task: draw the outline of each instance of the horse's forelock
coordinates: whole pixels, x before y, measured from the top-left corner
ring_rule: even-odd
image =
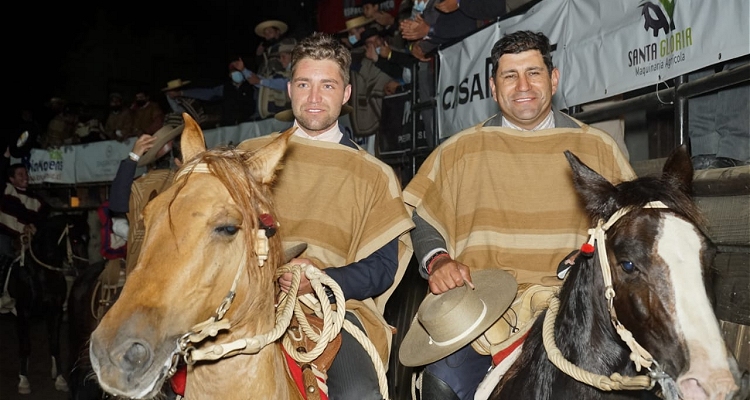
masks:
[[[245,227],[249,231],[257,231],[260,227],[259,216],[264,213],[273,214],[274,207],[269,187],[259,182],[253,173],[248,161],[255,152],[226,147],[219,147],[214,149],[210,149],[200,154],[181,168],[189,171],[199,164],[206,165],[211,174],[217,178],[225,186],[231,197],[237,204],[242,215]],[[181,179],[170,202],[169,213],[171,222],[171,205],[187,183],[187,179]],[[248,249],[253,249],[255,239],[253,235],[247,235]],[[280,260],[281,251],[280,246],[271,246],[271,251],[277,251],[275,259]],[[272,242],[277,238],[271,238]]]

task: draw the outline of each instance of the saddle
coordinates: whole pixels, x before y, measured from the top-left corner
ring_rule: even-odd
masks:
[[[103,269],[96,282],[96,289],[92,291],[92,312],[95,319],[99,321],[114,303],[119,296],[125,282],[125,259],[119,258],[117,259],[107,260]]]
[[[292,375],[301,393],[305,394],[308,400],[326,400],[328,397],[325,383],[327,379],[327,373],[341,346],[342,340],[340,332],[333,340],[329,342],[325,349],[316,359],[308,363],[303,363],[296,361],[290,356],[286,356]],[[304,353],[315,349],[316,343],[304,334],[296,315],[294,315],[287,330],[286,334],[293,344],[297,352]],[[323,320],[316,315],[306,315],[307,323],[319,334],[323,328]]]

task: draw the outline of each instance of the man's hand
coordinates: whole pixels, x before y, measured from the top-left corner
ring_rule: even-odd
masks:
[[[429,288],[433,294],[440,294],[446,292],[451,289],[468,284],[472,288],[475,288],[471,280],[471,275],[468,267],[462,263],[446,257],[436,260],[433,265],[431,273],[428,280]]]
[[[262,55],[265,49],[262,42],[258,45],[258,46],[256,50],[256,55],[258,56]]]
[[[288,293],[292,283],[293,273],[289,272],[286,272],[279,277],[277,281],[281,290],[285,293]],[[308,278],[302,272],[297,293],[298,296],[314,292],[312,288],[311,284]],[[306,264],[315,265],[312,261],[306,258],[294,258],[287,264]]]
[[[413,43],[411,47],[411,54],[416,58],[420,60],[420,61],[427,62],[431,60],[431,57],[427,57],[419,44],[423,41],[420,40]]]
[[[393,80],[391,80],[385,84],[383,89],[385,95],[391,95],[395,93],[399,89],[400,85],[397,81]]]
[[[29,224],[24,226],[23,231],[24,234],[29,234],[33,236],[36,232],[37,230],[34,224]]]
[[[421,15],[417,15],[414,20],[403,20],[400,24],[400,28],[402,36],[404,39],[412,41],[415,40],[419,40],[425,37],[429,32],[430,27],[423,19]]]
[[[156,140],[154,136],[144,133],[139,136],[135,143],[133,147],[132,152],[139,156],[143,156],[154,144]]]
[[[260,84],[261,81],[260,77],[256,74],[251,74],[247,79],[248,82],[253,85],[257,85]]]
[[[366,57],[374,62],[377,62],[378,58],[378,54],[377,54],[375,45],[371,43],[368,43],[364,46],[366,46],[366,51],[365,55]]]
[[[451,13],[455,11],[459,8],[458,0],[443,0],[435,5],[434,8],[444,13]]]

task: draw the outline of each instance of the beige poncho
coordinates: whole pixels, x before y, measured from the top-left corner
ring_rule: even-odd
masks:
[[[395,238],[400,237],[398,274],[391,288],[376,299],[381,314],[385,302],[401,279],[412,254],[408,233],[413,226],[408,210],[403,202],[400,184],[391,167],[361,149],[356,150],[340,144],[310,140],[293,136],[274,185],[274,199],[280,224],[279,230],[286,245],[302,242],[309,243],[304,257],[314,257],[325,263],[327,268],[342,266],[363,259]],[[269,142],[276,134],[244,141],[237,148],[255,149]]]
[[[590,167],[614,183],[634,178],[635,174],[611,137],[601,131],[583,124],[580,129],[558,128],[528,132],[499,127],[484,127],[480,124],[452,136],[429,156],[404,191],[405,201],[424,219],[436,228],[445,239],[451,256],[474,270],[501,268],[513,274],[519,283],[561,284],[555,276],[558,263],[569,253],[585,242],[591,224],[573,187],[571,170],[563,152],[569,149]]]

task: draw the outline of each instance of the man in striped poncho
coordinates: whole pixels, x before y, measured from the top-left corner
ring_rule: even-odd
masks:
[[[481,123],[454,135],[433,151],[404,191],[405,202],[414,209],[413,218],[416,226],[411,235],[421,274],[428,281],[431,293],[439,294],[471,282],[472,272],[489,268],[501,268],[513,274],[521,289],[530,285],[558,286],[562,283],[556,276],[556,266],[571,251],[585,242],[590,223],[574,189],[571,173],[563,151],[571,150],[588,165],[613,182],[633,179],[634,173],[612,137],[552,108],[552,97],[558,88],[559,72],[553,65],[548,38],[540,33],[521,31],[506,35],[494,45],[491,55],[493,66],[490,88],[501,112]],[[430,395],[438,399],[473,399],[476,388],[493,361],[492,354],[479,354],[470,343],[478,338],[466,337],[462,348],[454,353],[437,355],[424,369],[422,388],[444,387],[448,392]]]

